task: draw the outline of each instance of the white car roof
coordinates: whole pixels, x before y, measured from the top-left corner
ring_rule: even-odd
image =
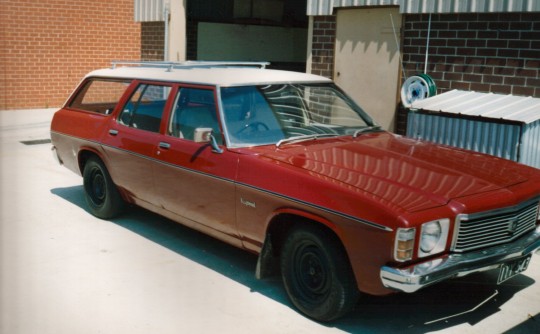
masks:
[[[146,67],[119,67],[96,70],[88,73],[86,77],[101,77],[125,79],[153,80],[160,81],[177,82],[218,86],[239,86],[284,83],[312,83],[331,82],[330,79],[320,76],[297,72],[248,67],[193,67],[166,69],[168,68]]]

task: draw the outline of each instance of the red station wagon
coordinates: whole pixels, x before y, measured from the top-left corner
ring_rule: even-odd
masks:
[[[140,206],[258,255],[256,274],[258,278],[280,273],[291,302],[304,314],[319,321],[330,321],[343,315],[356,304],[361,292],[382,296],[396,291],[411,292],[444,280],[490,269],[499,269],[499,283],[525,270],[535,250],[540,248],[540,170],[491,156],[407,138],[384,131],[353,101],[327,78],[308,74],[265,69],[265,64],[192,62],[180,63],[141,63],[117,63],[111,68],[90,72],[60,110],[55,113],[51,127],[53,150],[59,162],[82,177],[88,206],[95,217],[110,219],[121,213],[128,203]]]

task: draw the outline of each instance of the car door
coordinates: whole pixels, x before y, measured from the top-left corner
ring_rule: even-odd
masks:
[[[116,118],[111,121],[111,125],[102,142],[110,163],[108,167],[112,178],[117,185],[124,189],[135,202],[143,206],[147,203],[154,205],[160,205],[153,180],[153,167],[156,150],[160,137],[161,123],[164,111],[167,107],[167,102],[172,86],[145,82],[135,82],[131,95],[119,112]]]
[[[160,136],[156,155],[156,159],[162,163],[155,164],[155,187],[160,196],[160,204],[166,210],[174,214],[177,219],[189,225],[197,224],[208,233],[233,243],[237,235],[235,219],[235,186],[234,182],[238,161],[235,153],[224,150],[220,153],[214,152],[210,144],[201,140],[201,134],[211,131],[219,146],[224,142],[218,116],[215,90],[211,87],[201,87],[187,86],[178,88],[169,116],[165,133]]]

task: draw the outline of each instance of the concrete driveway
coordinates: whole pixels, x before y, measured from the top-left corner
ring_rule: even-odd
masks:
[[[88,213],[84,200],[81,178],[55,162],[51,156],[48,130],[53,110],[0,111],[0,173],[1,179],[0,224],[0,334],[33,333],[76,334],[91,333],[382,333],[400,332],[421,333],[431,332],[450,333],[540,333],[540,254],[535,256],[526,272],[498,286],[494,283],[498,277],[495,270],[443,283],[414,294],[399,294],[388,297],[365,296],[352,314],[332,324],[319,324],[304,317],[292,309],[279,279],[257,281],[254,277],[256,257],[136,207],[120,218],[109,221],[100,220]]]

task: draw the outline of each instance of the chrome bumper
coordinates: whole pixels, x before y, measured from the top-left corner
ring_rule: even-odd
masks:
[[[540,248],[540,226],[537,226],[535,230],[525,235],[512,243],[496,246],[478,251],[461,254],[446,255],[445,257],[437,258],[426,262],[403,268],[396,268],[385,266],[382,267],[380,273],[381,279],[385,287],[409,293],[414,292],[429,285],[451,278],[464,276],[472,273],[484,271],[500,267],[503,263],[532,254],[536,250]]]

